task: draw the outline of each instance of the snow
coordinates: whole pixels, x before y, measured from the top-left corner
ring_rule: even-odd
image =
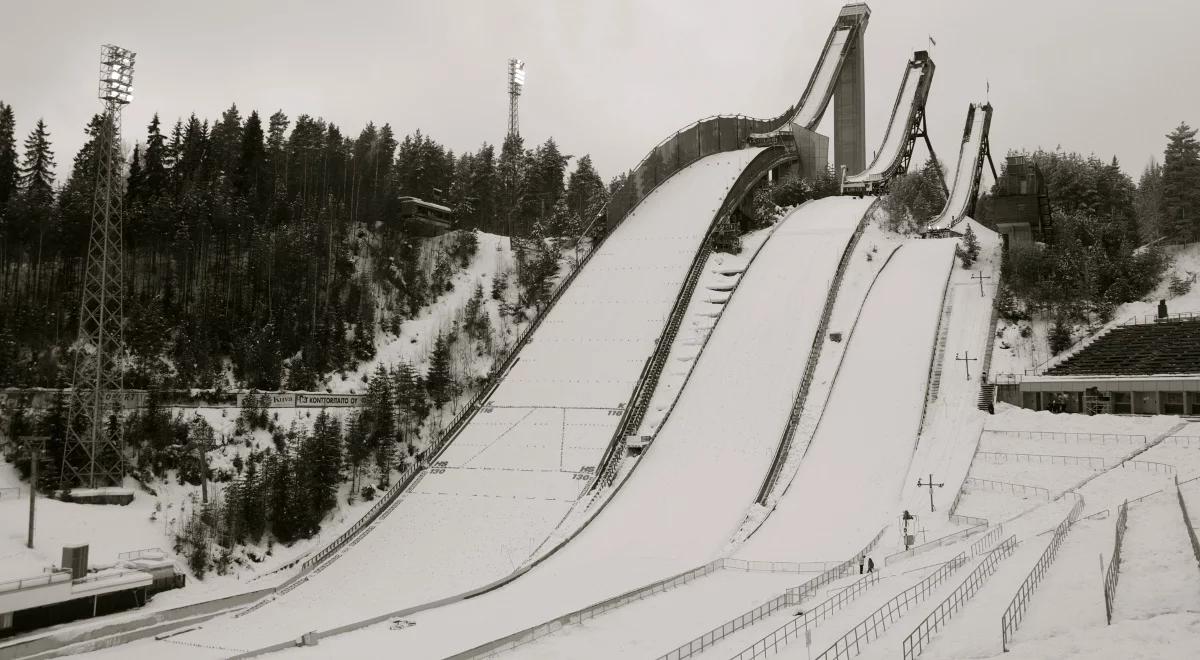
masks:
[[[883,141],[873,160],[863,172],[846,177],[846,183],[861,183],[879,180],[895,163],[909,136],[909,126],[914,111],[913,102],[923,80],[925,68],[923,64],[913,61],[906,65],[903,79]]]
[[[971,126],[966,139],[962,142],[948,201],[940,214],[928,225],[928,229],[948,229],[963,217],[970,202],[976,183],[972,180],[975,175],[975,166],[983,144],[985,122],[990,113],[982,104],[973,104],[974,112]]]
[[[1113,607],[1113,620],[1150,618],[1163,614],[1183,611],[1200,613],[1200,577],[1174,489],[1170,488],[1159,495],[1128,505],[1127,528],[1121,550],[1120,576]]]
[[[814,74],[809,84],[808,93],[802,101],[802,105],[793,116],[791,122],[812,130],[823,116],[828,98],[832,95],[835,76],[841,62],[843,51],[854,43],[848,40],[852,29],[846,28],[835,31],[832,41],[820,59],[820,67]]]
[[[400,653],[418,657],[441,656],[462,650],[675,573],[690,569],[711,560],[742,518],[747,503],[751,501],[770,462],[811,344],[794,338],[814,333],[826,290],[846,241],[873,200],[829,198],[804,205],[778,227],[742,280],[721,323],[717,325],[676,408],[623,487],[604,510],[575,540],[518,580],[492,593],[410,617],[419,624],[407,630]],[[322,654],[396,644],[385,628],[376,626],[321,642]],[[475,624],[466,630],[461,623],[469,620]]]
[[[866,302],[819,427],[798,472],[773,514],[736,554],[741,557],[763,560],[827,559],[848,556],[864,545],[894,513],[894,502],[901,491],[903,474],[915,447],[942,298],[953,257],[954,240],[931,240],[906,243],[886,266]],[[825,502],[827,506],[815,508],[813,502]]]
[[[612,413],[626,401],[655,342],[711,220],[728,189],[760,149],[747,149],[703,158],[658,188],[613,232],[555,306],[490,399],[493,412],[478,415],[438,459],[439,464],[391,509],[386,518],[338,559],[285,596],[243,618],[180,637],[197,643],[255,646],[456,594],[501,578],[525,562],[562,520],[589,481],[582,468],[595,466],[621,416]]]

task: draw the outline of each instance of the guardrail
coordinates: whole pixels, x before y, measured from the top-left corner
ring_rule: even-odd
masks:
[[[821,621],[829,617],[868,588],[878,583],[880,579],[878,572],[871,572],[816,606],[798,615],[736,655],[730,660],[758,660],[777,651],[784,645]],[[691,653],[684,656],[663,657],[658,660],[678,660],[682,658],[690,657]]]
[[[41,575],[26,578],[14,579],[0,582],[0,592],[17,591],[30,588],[38,587],[61,582],[67,582],[72,581],[70,570],[56,570]]]
[[[982,537],[974,542],[970,547],[970,554],[972,558],[981,555],[986,550],[999,540],[1003,533],[1004,528],[1003,523],[999,523]]]
[[[1020,453],[979,451],[976,455],[986,462],[994,464],[1015,463],[1043,463],[1069,465],[1085,465],[1092,468],[1106,468],[1106,462],[1104,457],[1092,456],[1076,456]]]
[[[1146,435],[1139,435],[1102,433],[1059,432],[1055,431],[1035,431],[1013,430],[984,429],[984,433],[1001,434],[1014,437],[1042,440],[1082,443],[1086,442],[1097,443],[1122,443],[1134,445],[1139,444],[1145,445],[1149,443]]]
[[[1175,477],[1175,483],[1178,501],[1182,515],[1185,528],[1188,534],[1195,559],[1196,559],[1198,568],[1200,568],[1200,538],[1198,538],[1197,533],[1189,515],[1186,503],[1181,491],[1179,477]]]
[[[1006,653],[1009,649],[1009,642],[1013,634],[1019,626],[1028,608],[1033,592],[1037,587],[1054,559],[1068,531],[1079,515],[1083,506],[1083,498],[1078,498],[1069,513],[1055,529],[1054,534],[1046,549],[1017,590],[1001,618],[1002,640],[1002,650]]]
[[[1017,544],[1015,534],[1004,541],[986,555],[979,566],[944,600],[904,639],[901,645],[903,660],[911,660],[921,654],[935,632],[979,590],[990,575],[994,573],[998,562],[1012,554]]]
[[[912,547],[906,550],[889,555],[884,558],[884,566],[889,565],[895,561],[900,561],[963,539],[983,531],[988,525],[987,521],[973,525],[966,529],[957,531],[945,536]]]
[[[989,520],[983,518],[952,513],[948,515],[948,521],[954,524],[974,526],[982,524],[985,525],[990,524]],[[960,489],[960,496],[962,491]],[[957,501],[954,503],[957,505]]]
[[[1119,575],[1119,569],[1121,549],[1127,521],[1128,501],[1122,503],[1119,509],[1115,527],[1114,548],[1104,576],[1104,598],[1107,624],[1111,625],[1112,617],[1112,605],[1114,601]]]
[[[998,492],[1007,492],[1015,495],[1044,497],[1046,500],[1050,500],[1050,491],[1046,488],[1036,486],[984,479],[968,477],[963,482],[963,489],[976,488]]]
[[[1172,465],[1159,462],[1130,459],[1122,462],[1121,468],[1131,467],[1137,471],[1143,471],[1159,473],[1172,474],[1176,473],[1176,468]]]
[[[832,279],[826,289],[825,301],[818,326],[814,334],[802,376],[796,390],[787,423],[776,446],[776,452],[756,498],[756,504],[765,505],[785,463],[804,409],[828,330],[830,320],[849,261],[868,223],[868,219],[878,204],[877,200],[865,211],[854,232],[847,242]]]
[[[928,577],[889,600],[865,618],[818,656],[815,660],[837,660],[848,659],[860,654],[864,646],[877,637],[933,591],[937,586],[969,561],[964,553],[960,553]]]

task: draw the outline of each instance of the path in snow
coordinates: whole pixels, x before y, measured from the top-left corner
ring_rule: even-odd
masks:
[[[1078,629],[1105,625],[1103,564],[1100,556],[1111,554],[1114,532],[1115,517],[1111,515],[1105,518],[1077,521],[1066,535],[1054,561],[1030,599],[1030,605],[1014,637],[1014,645],[1059,635]]]
[[[1129,505],[1126,531],[1121,551],[1120,575],[1113,607],[1113,619],[1143,619],[1173,612],[1200,613],[1200,572],[1197,568],[1173,486],[1160,495]]]

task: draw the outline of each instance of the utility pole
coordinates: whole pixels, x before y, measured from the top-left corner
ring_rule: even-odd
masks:
[[[917,483],[918,487],[929,487],[930,507],[931,513],[935,510],[934,506],[933,487],[936,486],[940,488],[944,486],[944,483],[934,483],[933,480],[932,474],[930,472],[928,482],[922,483],[922,480],[919,478]]]
[[[971,275],[972,279],[976,279],[979,281],[981,298],[985,296],[983,285],[983,280],[988,279],[992,277],[983,275],[982,272]]]
[[[978,358],[971,358],[969,355],[969,351],[964,351],[964,357],[959,357],[958,353],[955,354],[955,360],[964,362],[964,364],[966,371],[966,380],[970,381],[969,364],[970,361],[978,361]]]
[[[24,443],[30,454],[30,467],[31,471],[30,482],[29,513],[27,547],[32,550],[35,528],[35,507],[39,465],[41,459],[40,451],[49,438],[45,436],[23,436],[18,439]]]

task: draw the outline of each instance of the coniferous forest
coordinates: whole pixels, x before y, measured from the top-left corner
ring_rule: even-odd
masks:
[[[397,198],[411,196],[453,207],[457,227],[528,238],[573,234],[603,205],[607,190],[587,155],[577,158],[573,172],[553,139],[528,150],[519,136],[506,139],[498,152],[490,143],[459,155],[418,131],[398,139],[390,125],[370,123],[355,135],[334,124],[306,115],[243,113],[234,105],[212,121],[194,116],[166,123],[157,116],[142,131],[126,125],[126,184],[124,206],[126,344],[131,356],[125,376],[126,387],[209,388],[223,384],[227,359],[236,385],[258,389],[313,388],[322,376],[371,357],[375,328],[395,330],[438,295],[436,283],[472,245],[468,237],[446,250],[431,274],[419,268],[420,241],[396,222]],[[22,143],[15,134],[15,108],[0,103],[0,386],[59,387],[69,379],[93,197],[99,115],[84,128],[87,138],[62,182],[56,179],[52,129],[39,121]],[[540,302],[546,269],[535,254],[523,260],[523,300],[532,308]]]

